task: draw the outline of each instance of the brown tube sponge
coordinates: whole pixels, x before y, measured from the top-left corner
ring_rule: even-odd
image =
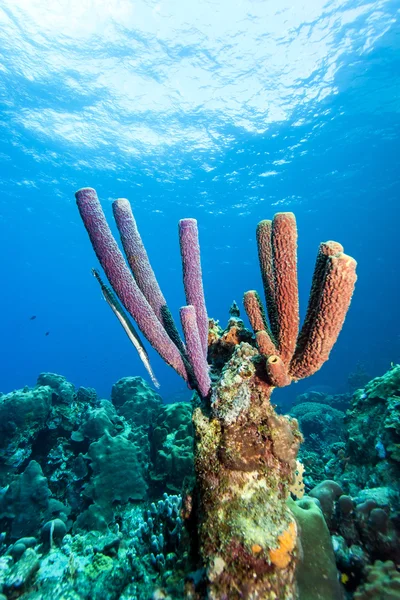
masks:
[[[245,310],[252,328],[255,333],[262,330],[267,330],[267,324],[265,316],[264,309],[262,305],[261,300],[257,292],[252,290],[245,293],[243,301]]]
[[[271,238],[272,230],[272,220],[263,220],[257,225],[256,235],[260,268],[263,284],[266,304],[271,331],[273,336],[276,337],[278,330],[278,325],[275,301],[275,286],[273,265],[272,244]]]
[[[289,364],[295,350],[299,326],[299,310],[297,268],[297,230],[295,217],[293,213],[277,213],[274,217],[272,225],[272,236],[273,266],[275,286],[275,301],[278,320],[277,343],[279,353],[284,363]]]
[[[267,358],[266,363],[266,369],[269,383],[275,387],[285,387],[291,383],[291,378],[288,373],[285,365],[280,357],[276,355],[272,355]]]
[[[276,347],[268,333],[264,329],[256,333],[256,341],[259,352],[263,355],[267,357],[276,354]]]
[[[349,307],[357,278],[355,271],[357,263],[353,258],[339,251],[336,255],[326,257],[325,269],[322,274],[317,268],[314,274],[313,286],[319,287],[319,293],[315,291],[316,297],[313,301],[315,305],[310,316],[310,321],[307,325],[306,333],[303,337],[290,366],[290,375],[296,380],[307,377],[315,373],[327,359],[342,327]]]
[[[320,244],[315,265],[308,305],[304,322],[299,335],[295,352],[293,362],[297,361],[303,352],[312,328],[318,311],[328,257],[343,252],[343,248],[340,243],[332,241],[327,241]]]

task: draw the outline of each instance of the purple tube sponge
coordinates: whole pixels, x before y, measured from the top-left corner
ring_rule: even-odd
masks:
[[[163,322],[161,308],[166,305],[166,301],[162,293],[150,263],[133,215],[129,201],[126,199],[121,198],[113,202],[113,212],[127,260],[131,269],[138,286],[153,309],[161,324]]]
[[[197,383],[199,392],[203,397],[207,397],[210,390],[211,384],[208,369],[208,365],[201,345],[196,316],[196,311],[193,305],[185,306],[180,309],[180,316],[185,338],[187,354]]]
[[[179,221],[179,233],[183,272],[183,278],[186,300],[188,305],[194,306],[199,336],[203,353],[205,359],[207,358],[208,342],[208,318],[205,303],[202,279],[202,275],[200,259],[200,250],[198,238],[197,220],[188,218]]]
[[[85,188],[78,190],[75,194],[79,211],[90,238],[93,247],[100,263],[111,285],[125,307],[132,316],[146,338],[163,359],[180,375],[187,381],[188,377],[181,354],[159,321],[154,311],[139,288],[128,267],[107,223],[95,190],[91,188]]]

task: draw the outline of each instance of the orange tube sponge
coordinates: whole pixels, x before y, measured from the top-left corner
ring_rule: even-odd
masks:
[[[285,365],[280,357],[276,355],[272,355],[267,358],[266,363],[266,369],[268,380],[271,385],[275,387],[284,387],[290,384],[292,380],[290,376],[287,371],[286,365]]]
[[[262,330],[267,330],[267,324],[265,316],[263,307],[259,296],[257,292],[252,290],[245,293],[243,301],[245,310],[252,328],[255,333]]]
[[[331,350],[343,325],[351,300],[357,278],[355,271],[357,263],[353,258],[341,252],[331,255],[325,255],[325,267],[323,271],[318,262],[323,260],[322,254],[329,251],[328,245],[322,245],[315,270],[313,284],[308,313],[309,320],[305,324],[305,330],[290,366],[290,373],[293,379],[298,380],[309,376],[316,372],[328,358]]]
[[[264,329],[256,333],[256,341],[260,354],[261,354],[267,357],[272,355],[276,355],[276,348],[269,334]]]
[[[297,361],[303,352],[315,320],[317,312],[319,308],[319,304],[325,273],[328,257],[343,252],[343,247],[340,243],[332,241],[329,241],[320,243],[313,275],[311,289],[305,319],[298,337],[297,344],[294,356],[292,361]]]
[[[278,213],[274,216],[272,228],[273,267],[275,286],[275,300],[278,322],[277,342],[279,353],[284,363],[289,363],[295,350],[299,326],[299,310],[297,268],[297,230],[295,217],[293,213]]]
[[[278,330],[278,320],[275,302],[275,285],[273,265],[272,243],[271,239],[272,229],[272,220],[263,220],[257,225],[256,235],[260,268],[263,283],[265,299],[272,336],[276,337]]]

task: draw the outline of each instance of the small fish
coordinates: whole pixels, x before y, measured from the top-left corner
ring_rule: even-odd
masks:
[[[47,331],[45,334],[45,336],[48,336],[50,332],[51,331]]]
[[[31,320],[31,321],[36,319],[37,318],[36,315],[32,315],[29,320]]]
[[[159,389],[160,385],[152,370],[147,352],[140,339],[139,336],[125,311],[117,298],[111,289],[104,284],[98,272],[94,269],[92,269],[92,273],[100,285],[104,298],[109,305],[120,322],[125,332],[137,351],[141,360],[149,375],[155,387]]]

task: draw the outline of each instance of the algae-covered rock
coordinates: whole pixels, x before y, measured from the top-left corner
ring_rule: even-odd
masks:
[[[348,472],[349,480],[356,481],[359,487],[375,487],[389,485],[399,480],[400,472],[400,365],[395,365],[386,373],[382,376],[374,379],[366,385],[364,389],[357,390],[353,396],[351,408],[348,412],[346,418],[347,439],[346,452],[349,459]]]
[[[84,494],[93,501],[92,505],[78,517],[77,523],[78,527],[87,527],[101,530],[105,530],[108,523],[112,521],[114,512],[113,507],[117,504],[121,505],[125,504],[130,500],[144,500],[147,495],[147,487],[146,474],[149,467],[143,458],[147,453],[143,451],[144,447],[148,452],[148,440],[140,436],[136,441],[133,435],[121,434],[112,437],[107,431],[100,439],[90,445],[88,452],[92,474],[90,481],[84,487]]]
[[[121,419],[118,415],[115,408],[112,403],[106,400],[101,400],[96,407],[91,406],[87,406],[82,418],[80,426],[78,430],[72,432],[71,437],[72,441],[80,442],[86,439],[93,441],[98,439],[104,435],[106,431],[112,436],[119,432],[124,428]]]
[[[4,586],[6,591],[10,594],[17,591],[23,591],[29,584],[40,567],[39,557],[35,550],[29,547],[24,553],[20,560],[15,563],[5,578]]]
[[[286,504],[296,473],[296,456],[302,437],[296,420],[276,414],[270,400],[272,388],[263,377],[263,361],[248,343],[237,345],[230,359],[223,368],[221,377],[213,390],[211,408],[204,402],[195,408],[193,418],[195,433],[195,459],[200,504],[198,529],[201,538],[200,549],[206,568],[206,584],[209,597],[237,599],[252,595],[256,598],[294,598],[294,575],[298,554],[296,542],[297,530],[293,516]],[[194,594],[201,585],[194,572],[188,592]],[[246,388],[246,399],[240,394]]]
[[[151,388],[143,378],[138,377],[126,377],[121,379],[113,386],[111,394],[112,401],[114,405],[118,409],[118,413],[126,418],[131,424],[138,425],[149,425],[154,422],[163,405],[161,397]]]
[[[302,552],[300,553],[301,557],[296,570],[296,579],[299,590],[299,600],[340,600],[344,597],[338,579],[338,574],[330,534],[321,511],[312,499],[306,497],[298,501],[288,500],[288,504],[299,526],[299,534]]]
[[[37,380],[37,386],[49,386],[57,396],[57,401],[63,403],[70,405],[76,398],[76,394],[74,385],[66,380],[64,376],[52,373],[41,373]]]
[[[298,420],[300,428],[305,438],[305,449],[321,450],[321,446],[327,447],[331,444],[344,440],[344,429],[343,425],[344,417],[344,413],[330,406],[316,402],[305,402],[296,406],[291,409],[290,414]]]
[[[378,560],[371,566],[367,567],[367,581],[357,589],[354,595],[354,600],[400,600],[400,572],[392,561],[383,562]]]
[[[60,517],[65,521],[69,510],[62,503],[51,497],[47,479],[43,475],[42,469],[37,462],[32,460],[21,475],[17,476],[6,489],[0,498],[0,518],[9,520],[10,526],[10,535],[13,540],[26,536],[36,536],[44,520],[54,517]]]
[[[40,386],[32,389],[26,388],[0,396],[0,458],[5,465],[17,468],[32,454],[32,444],[38,433],[45,425],[50,414],[52,399],[52,389],[48,386]]]
[[[114,501],[125,503],[130,499],[135,500],[141,500],[146,497],[147,487],[144,475],[143,468],[138,459],[140,452],[139,446],[133,441],[122,435],[112,437],[106,432],[100,440],[91,444],[88,453],[93,474],[91,482],[85,489],[85,493],[100,505],[110,507]]]
[[[157,417],[151,437],[151,451],[153,467],[151,473],[151,479],[154,490],[167,490],[180,493],[185,478],[194,475],[193,460],[193,444],[192,407],[187,403],[175,403],[164,406]]]

